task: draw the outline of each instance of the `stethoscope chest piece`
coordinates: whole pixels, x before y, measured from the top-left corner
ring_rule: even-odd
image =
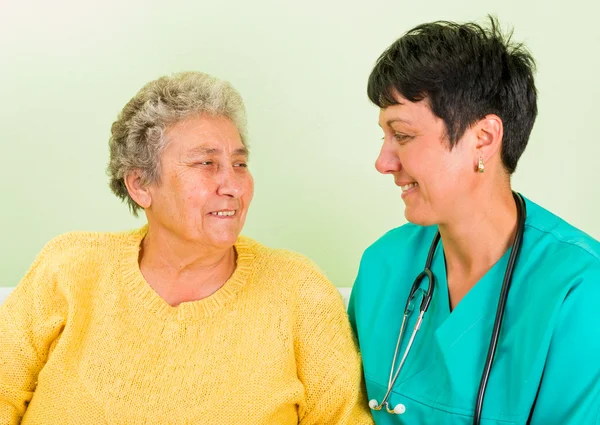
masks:
[[[395,349],[386,392],[380,404],[376,399],[369,400],[369,405],[371,409],[378,411],[384,407],[389,414],[400,415],[405,413],[406,409],[405,404],[398,404],[392,409],[389,404],[389,397],[408,356],[410,352],[417,333],[421,326],[425,314],[428,309],[432,299],[435,286],[435,278],[431,270],[431,265],[435,249],[440,238],[440,234],[438,232],[430,249],[424,270],[420,273],[414,281],[407,300],[399,333]],[[411,335],[406,347],[397,367],[396,364],[401,344],[407,323],[410,316],[414,309],[415,302],[419,295],[422,297],[418,316]],[[427,290],[422,289],[421,285],[424,280],[427,280]]]

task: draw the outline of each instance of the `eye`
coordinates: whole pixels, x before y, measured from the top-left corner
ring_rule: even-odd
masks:
[[[234,167],[243,168],[247,168],[248,166],[248,164],[243,162],[242,163],[238,163],[234,164]]]
[[[414,137],[403,133],[401,133],[395,132],[393,138],[398,142],[403,143],[408,141],[412,139]]]
[[[200,161],[196,163],[196,165],[209,166],[214,164],[214,162],[212,161]]]

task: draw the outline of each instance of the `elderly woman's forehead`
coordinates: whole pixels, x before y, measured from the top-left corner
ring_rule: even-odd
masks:
[[[169,123],[167,127],[167,131],[172,129],[177,128],[183,129],[191,127],[205,126],[216,123],[225,123],[230,124],[235,127],[234,122],[228,117],[224,115],[211,114],[207,113],[198,113],[184,116],[180,118],[173,122]]]
[[[229,118],[220,116],[197,116],[179,121],[170,126],[165,133],[166,144],[165,151],[176,150],[189,155],[200,155],[213,154],[222,151],[234,152],[238,154],[248,153],[238,129]]]
[[[219,145],[214,147],[205,145],[198,145],[185,150],[184,149],[184,153],[188,156],[193,156],[216,155],[224,153],[229,153],[230,149],[225,149]],[[241,156],[248,156],[248,151],[246,147],[240,146],[242,147],[237,147],[230,151],[232,155]]]
[[[235,135],[235,137],[241,139],[239,130],[231,119],[225,116],[219,115],[211,115],[204,114],[186,117],[169,125],[165,132],[166,136],[176,134],[181,135],[200,136],[208,134],[215,135],[220,135],[224,137],[231,137]]]

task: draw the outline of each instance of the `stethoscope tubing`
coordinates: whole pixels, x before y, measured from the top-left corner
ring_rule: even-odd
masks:
[[[474,410],[473,425],[479,425],[481,421],[483,402],[489,378],[499,339],[499,335],[501,330],[507,298],[512,281],[512,277],[516,261],[519,256],[522,244],[526,214],[526,208],[523,198],[517,193],[513,191],[513,197],[516,203],[518,220],[515,238],[512,245],[512,249],[506,269],[497,309],[493,330],[486,359],[483,370]]]

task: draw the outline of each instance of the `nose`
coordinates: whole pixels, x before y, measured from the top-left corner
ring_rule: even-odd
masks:
[[[243,190],[243,184],[242,180],[243,176],[239,175],[234,167],[231,165],[222,167],[219,171],[220,177],[217,192],[220,195],[227,196],[235,198],[239,198],[242,194]]]
[[[400,160],[397,154],[393,148],[393,146],[384,141],[381,149],[377,159],[375,163],[375,167],[380,173],[385,174],[390,174],[401,170],[402,168]]]

